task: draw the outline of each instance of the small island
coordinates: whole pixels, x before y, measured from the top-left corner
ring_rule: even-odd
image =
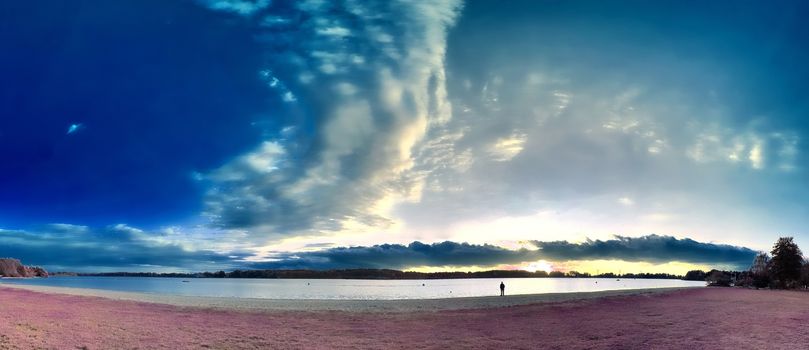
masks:
[[[0,258],[0,277],[30,278],[31,277],[48,277],[48,272],[43,268],[35,266],[26,266],[22,264],[20,260],[12,258]]]

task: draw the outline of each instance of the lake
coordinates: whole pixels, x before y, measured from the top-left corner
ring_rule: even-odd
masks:
[[[499,283],[504,281],[507,295],[524,294],[586,292],[628,289],[681,287],[704,287],[706,282],[662,279],[548,278],[465,279],[425,280],[361,280],[339,279],[229,279],[205,278],[124,277],[52,277],[32,279],[0,279],[0,284],[19,284],[96,289],[116,291],[153,293],[174,295],[273,299],[357,299],[362,300],[451,298],[499,295]]]

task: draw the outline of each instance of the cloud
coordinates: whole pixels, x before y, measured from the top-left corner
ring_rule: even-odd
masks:
[[[427,244],[416,241],[407,245],[389,244],[366,246],[332,248],[319,251],[298,253],[286,253],[276,257],[276,261],[256,263],[253,267],[258,268],[283,269],[384,268],[403,269],[420,266],[439,267],[491,266],[526,263],[542,260],[561,262],[585,260],[620,260],[632,262],[650,262],[657,263],[680,262],[727,266],[744,270],[757,253],[751,249],[729,245],[698,242],[687,238],[679,239],[670,236],[648,235],[637,238],[618,236],[610,240],[591,240],[581,243],[572,243],[565,241],[531,241],[538,249],[534,250],[522,248],[514,250],[488,244],[480,245],[447,241],[438,243]]]
[[[0,229],[0,256],[8,256],[20,259],[26,264],[43,266],[53,271],[168,271],[227,268],[238,265],[238,260],[247,255],[236,251],[222,253],[209,249],[195,249],[173,241],[164,234],[144,231],[136,228],[121,224],[97,228],[66,224],[52,224],[29,230],[16,230]],[[187,235],[176,238],[188,239]]]
[[[401,269],[416,266],[488,266],[506,263],[515,263],[534,260],[536,253],[525,249],[519,250],[511,250],[492,245],[476,245],[446,241],[440,243],[426,244],[419,242],[413,242],[408,245],[390,244],[384,244],[365,247],[346,247],[332,248],[320,251],[282,255],[277,261],[270,262],[256,263],[254,267],[258,268],[281,269],[293,269],[297,268],[314,269],[357,268],[386,268]]]
[[[637,262],[649,262],[662,263],[674,261],[694,263],[731,265],[739,269],[746,268],[750,263],[757,252],[748,248],[722,244],[706,243],[698,242],[688,238],[679,239],[670,236],[648,235],[640,237],[631,237],[617,236],[611,240],[591,240],[581,243],[572,243],[564,241],[543,242],[539,241],[533,242],[540,250],[542,257],[552,260],[607,260],[614,259]]]
[[[271,1],[269,0],[199,0],[199,1],[213,10],[231,12],[242,15],[250,15],[265,8],[270,5]]]
[[[763,80],[751,85],[752,77],[773,78],[767,74],[753,74],[727,62],[744,62],[757,69],[761,63],[748,59],[751,48],[723,45],[743,41],[750,32],[740,23],[725,23],[726,17],[683,12],[708,33],[733,28],[732,41],[709,36],[702,42],[676,28],[645,20],[633,22],[633,31],[622,31],[624,22],[594,20],[592,11],[570,11],[546,21],[554,14],[526,1],[506,10],[481,2],[466,4],[462,12],[458,2],[305,2],[291,3],[273,2],[243,21],[256,27],[258,43],[267,49],[262,79],[283,106],[271,115],[276,125],[294,126],[295,133],[263,140],[278,145],[273,171],[265,171],[244,163],[249,157],[269,158],[264,143],[199,177],[209,185],[204,210],[215,227],[245,229],[256,243],[271,245],[291,236],[315,236],[319,240],[342,242],[327,236],[340,232],[398,234],[399,241],[457,239],[445,233],[454,226],[546,212],[577,213],[561,225],[575,233],[580,222],[605,223],[621,230],[638,218],[675,217],[679,220],[646,220],[648,225],[628,234],[690,232],[701,239],[719,236],[728,228],[712,218],[732,216],[739,241],[763,245],[761,230],[792,232],[806,223],[796,199],[808,191],[800,184],[804,134],[788,117],[796,111],[775,108],[781,99],[772,99],[768,107],[746,108],[761,101],[761,86],[781,87],[778,81]],[[495,13],[511,21],[486,21]],[[657,45],[659,36],[672,40],[669,45]],[[657,13],[643,6],[632,11]]]
[[[481,3],[468,3],[464,16],[449,34],[446,68],[453,73],[447,83],[448,96],[454,107],[451,121],[429,132],[425,144],[415,161],[423,165],[424,189],[418,202],[399,204],[395,212],[412,230],[440,232],[462,223],[497,219],[504,216],[529,216],[541,211],[574,211],[590,213],[566,224],[574,228],[582,221],[611,217],[616,226],[655,212],[670,212],[684,219],[677,224],[705,237],[721,233],[721,227],[707,228],[721,212],[733,213],[749,225],[736,233],[742,240],[764,244],[758,233],[763,229],[796,230],[805,219],[794,211],[787,222],[780,215],[793,207],[775,200],[760,201],[767,188],[779,183],[805,194],[808,189],[797,181],[802,153],[803,127],[785,122],[791,113],[763,115],[743,107],[760,98],[756,89],[740,91],[745,75],[715,58],[712,45],[696,48],[684,45],[650,47],[644,36],[617,31],[612,22],[581,24],[564,16],[543,22],[544,11],[524,3],[507,11],[526,11],[527,16],[506,22],[485,21],[480,14],[499,10]],[[605,206],[602,198],[626,198],[641,205]],[[675,233],[683,232],[671,227],[651,227],[643,232]],[[672,58],[702,56],[698,61]],[[660,30],[653,24],[643,23],[653,30]],[[587,21],[586,14],[572,16]],[[628,216],[617,218],[621,209]],[[688,196],[690,205],[680,204]],[[665,33],[680,38],[681,33]],[[444,167],[430,166],[437,161]],[[455,161],[465,166],[453,167]]]
[[[0,256],[12,256],[32,265],[41,265],[52,270],[91,271],[194,271],[242,268],[269,269],[393,268],[400,269],[423,266],[460,268],[471,266],[491,267],[529,263],[541,260],[559,262],[589,260],[616,260],[657,263],[680,262],[732,267],[739,269],[745,269],[757,252],[750,249],[731,245],[698,242],[688,238],[682,239],[667,236],[651,235],[636,237],[617,236],[609,240],[590,240],[580,243],[561,241],[526,241],[528,246],[533,245],[536,249],[511,249],[489,244],[473,244],[448,241],[427,244],[416,241],[407,245],[395,244],[382,244],[370,246],[336,247],[334,243],[322,242],[311,243],[294,252],[277,252],[265,261],[254,261],[248,248],[238,244],[230,244],[219,231],[208,247],[183,244],[193,235],[176,228],[167,228],[161,231],[151,232],[121,224],[98,228],[65,224],[52,224],[29,230],[0,230]],[[245,236],[235,235],[230,241],[242,241]],[[203,240],[196,237],[197,243]]]
[[[519,154],[523,150],[526,139],[526,135],[518,133],[515,133],[508,137],[500,138],[490,146],[489,152],[493,159],[497,161],[506,161],[510,160]]]
[[[84,128],[83,124],[79,123],[74,123],[76,124],[71,124],[68,128],[68,129],[66,133],[67,135],[75,133]]]
[[[688,157],[698,163],[726,163],[743,165],[755,170],[764,170],[774,165],[774,170],[787,171],[795,169],[795,159],[799,137],[791,131],[764,132],[757,127],[758,121],[754,119],[744,131],[722,129],[716,125],[700,125],[694,129],[701,129],[693,143],[687,150]]]
[[[426,2],[330,2],[308,1],[294,4],[271,4],[265,7],[259,20],[267,35],[258,34],[261,44],[267,46],[268,66],[259,76],[288,103],[289,124],[312,132],[289,138],[270,139],[252,151],[203,176],[210,183],[205,212],[215,227],[249,229],[254,236],[308,234],[337,231],[347,227],[387,227],[393,222],[386,211],[387,203],[405,200],[420,186],[419,172],[415,170],[413,151],[432,126],[445,122],[452,116],[446,96],[444,60],[446,30],[454,23],[461,5],[456,1]],[[249,159],[272,160],[272,170],[265,166],[255,167]],[[223,9],[229,10],[236,5],[213,2]],[[267,150],[268,143],[277,146]]]

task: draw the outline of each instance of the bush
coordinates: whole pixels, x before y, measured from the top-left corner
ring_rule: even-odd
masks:
[[[809,261],[806,261],[802,267],[801,272],[801,276],[800,281],[799,283],[801,288],[805,289],[809,288]]]
[[[699,270],[692,270],[687,272],[683,279],[685,280],[696,281],[705,281],[707,277],[707,276],[706,272]]]
[[[731,275],[725,272],[716,270],[712,270],[709,274],[706,280],[710,286],[718,286],[729,287],[731,284]]]
[[[761,274],[757,274],[753,275],[752,283],[753,287],[758,288],[765,288],[769,286],[770,284],[770,280],[769,276],[765,273]]]

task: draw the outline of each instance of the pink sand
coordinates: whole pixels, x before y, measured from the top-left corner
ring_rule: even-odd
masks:
[[[252,312],[206,309],[58,294],[47,294],[20,289],[0,288],[0,349],[56,348],[60,349],[159,348],[175,349],[198,348],[236,349],[281,348],[333,349],[348,348],[372,348],[559,349],[796,349],[809,343],[809,292],[773,291],[720,288],[689,289],[665,293],[627,296],[488,309],[424,312],[370,313],[337,311],[325,312],[286,311],[268,312]]]

